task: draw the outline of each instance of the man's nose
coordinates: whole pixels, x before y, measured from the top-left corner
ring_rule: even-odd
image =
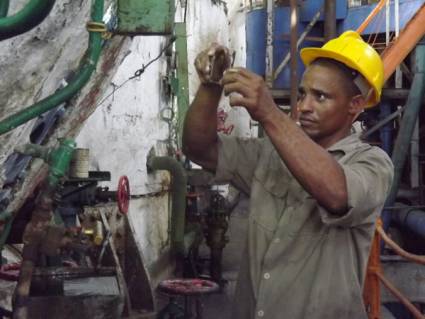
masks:
[[[298,112],[302,113],[305,112],[312,112],[314,109],[313,104],[313,100],[308,94],[298,101],[298,103],[297,108]]]

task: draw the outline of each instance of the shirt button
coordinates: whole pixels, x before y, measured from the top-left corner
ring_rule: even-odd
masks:
[[[264,315],[264,311],[260,310],[259,310],[257,314],[258,314],[258,317],[263,317]]]
[[[274,241],[274,243],[280,243],[281,239],[280,241],[280,238],[275,238]]]
[[[264,279],[270,279],[270,274],[269,273],[265,273],[264,275]]]

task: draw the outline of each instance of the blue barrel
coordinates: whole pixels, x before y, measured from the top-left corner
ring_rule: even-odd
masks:
[[[267,21],[267,13],[265,8],[259,8],[248,12],[246,18],[246,42],[247,64],[247,68],[260,75],[265,76],[265,68]],[[274,65],[275,70],[290,50],[290,43],[289,39],[290,29],[290,7],[275,7],[274,33],[273,37],[274,43],[274,51],[273,55]],[[288,63],[273,84],[273,88],[278,89],[290,89],[290,63]],[[298,53],[297,55],[297,64],[298,80],[301,76],[304,71],[304,67]],[[305,30],[305,24],[298,24],[298,36]]]

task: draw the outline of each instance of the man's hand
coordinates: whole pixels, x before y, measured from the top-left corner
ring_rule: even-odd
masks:
[[[229,49],[223,46],[216,43],[212,43],[209,48],[199,53],[195,60],[195,67],[197,71],[198,75],[200,79],[202,84],[213,84],[220,85],[220,82],[223,76],[224,71],[230,67],[232,62],[231,55]]]
[[[246,108],[249,113],[251,118],[261,123],[269,117],[277,107],[267,86],[262,77],[244,68],[233,68],[226,70],[221,84],[224,86],[224,91],[226,95],[230,95],[230,105],[233,106],[241,106]],[[239,93],[236,95],[231,95],[233,93]]]

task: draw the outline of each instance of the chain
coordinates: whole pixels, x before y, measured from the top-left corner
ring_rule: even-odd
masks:
[[[131,200],[132,199],[149,198],[161,197],[169,193],[170,191],[170,189],[162,189],[162,190],[154,192],[146,193],[144,194],[130,195]]]

